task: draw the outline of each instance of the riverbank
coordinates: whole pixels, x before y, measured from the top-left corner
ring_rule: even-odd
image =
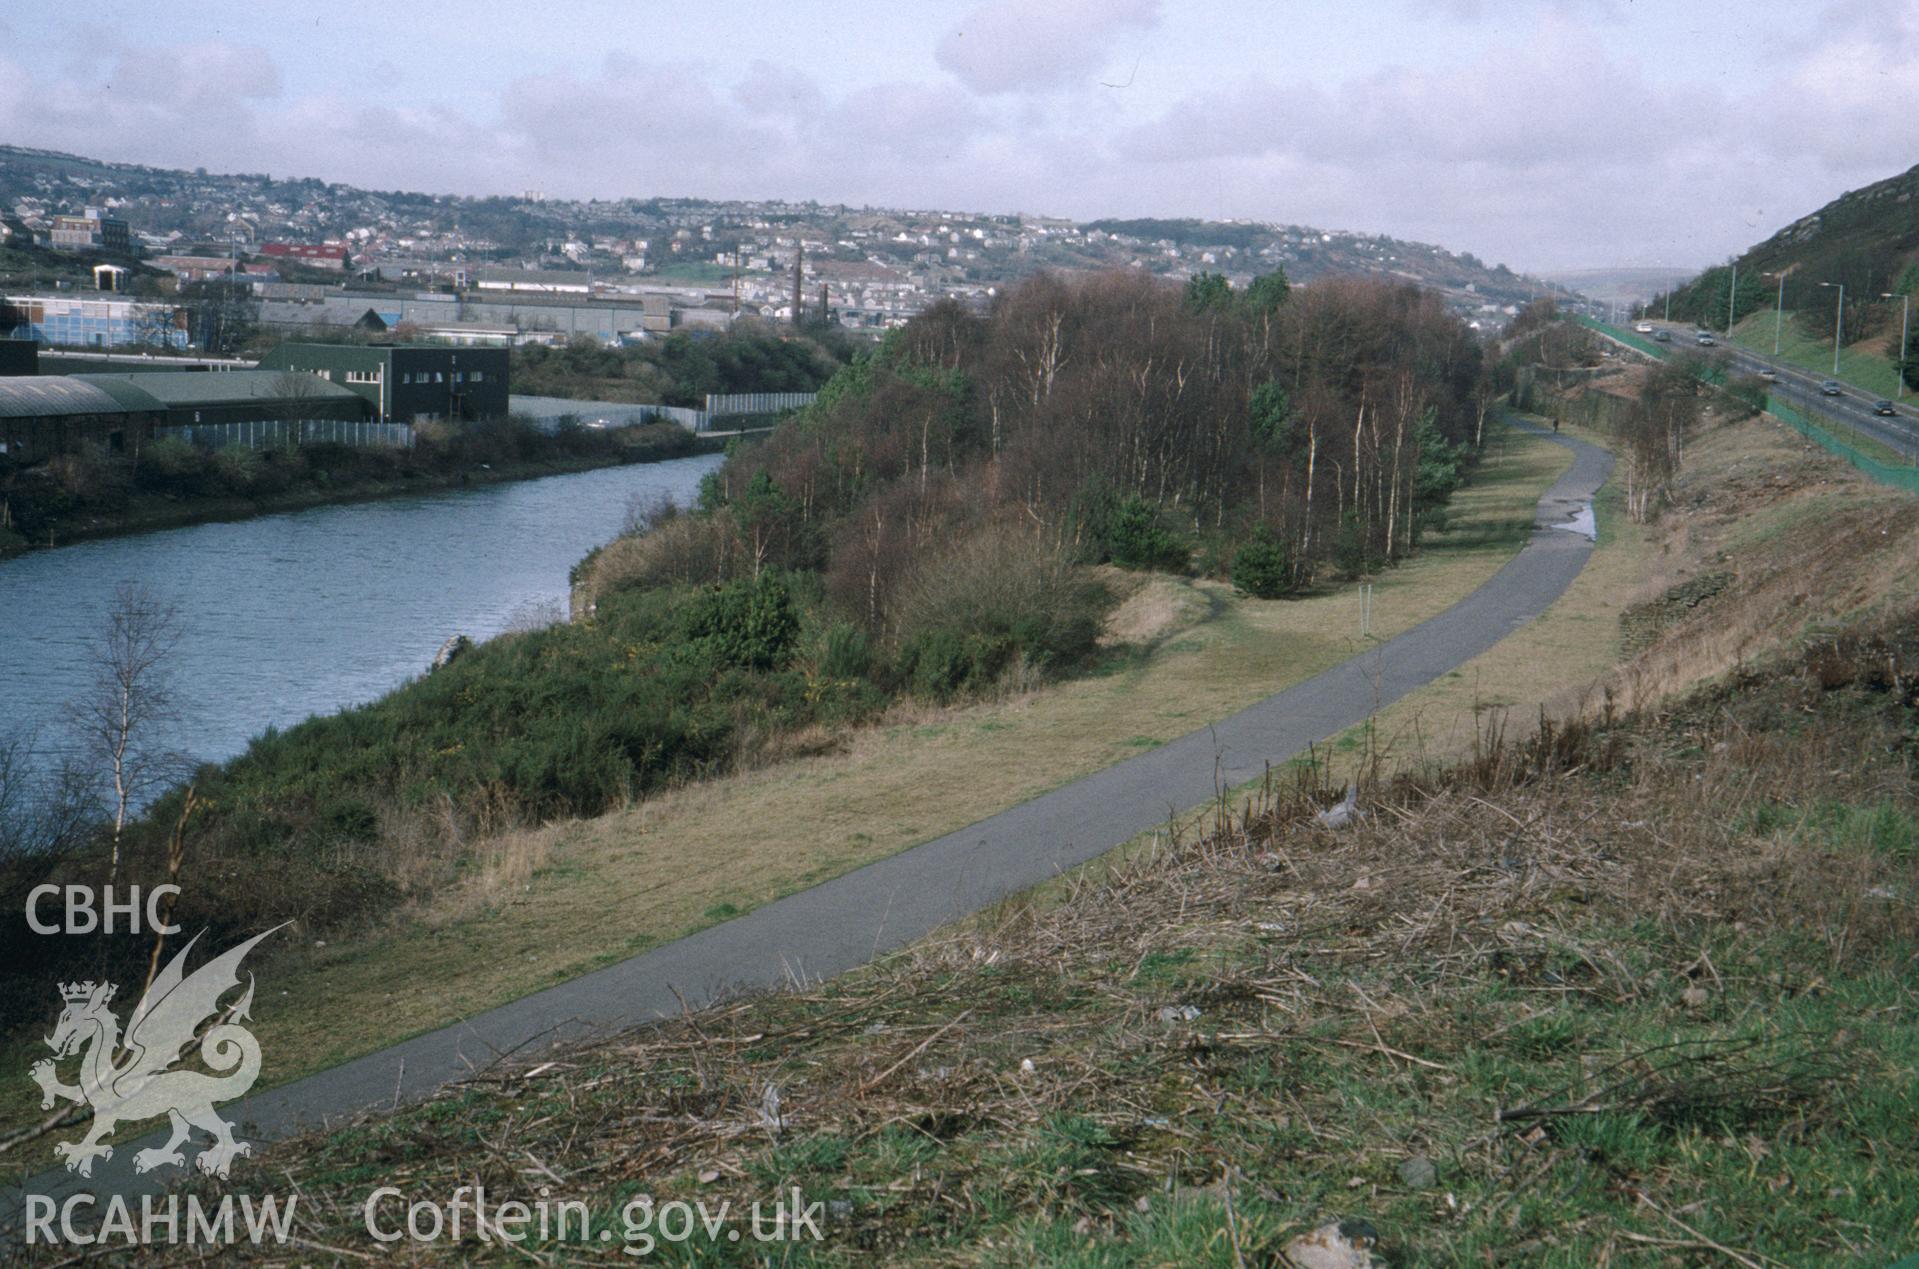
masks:
[[[261,493],[212,492],[202,493],[129,492],[119,509],[78,509],[34,523],[31,537],[10,520],[0,527],[0,560],[67,544],[306,510],[318,507],[366,502],[452,489],[495,485],[626,465],[657,462],[720,452],[725,439],[692,434],[675,424],[657,424],[610,433],[617,443],[595,452],[568,452],[517,460],[463,463],[446,469],[400,462],[360,477],[303,484]],[[0,497],[11,499],[15,489],[9,486]]]
[[[261,1037],[271,1032],[275,1083],[316,1070],[732,917],[1028,800],[1050,788],[1158,746],[1360,653],[1351,593],[1341,588],[1286,602],[1255,600],[1203,578],[1109,573],[1109,584],[1132,592],[1108,620],[1102,671],[1033,691],[947,706],[907,701],[860,725],[801,726],[733,775],[693,781],[595,819],[558,815],[532,829],[462,822],[463,844],[446,855],[456,872],[343,938],[315,911],[273,967],[282,996]],[[1379,578],[1372,636],[1386,639],[1444,611],[1497,573],[1530,536],[1538,496],[1565,470],[1566,451],[1541,437],[1498,433],[1474,482],[1456,495],[1450,527],[1431,536],[1419,557]],[[381,748],[401,700],[325,723],[326,744],[311,724],[254,753],[257,763],[312,792],[326,753],[363,756],[365,764],[427,775],[478,758],[474,737],[496,734],[500,716],[462,729],[450,721],[483,698],[475,679],[511,680],[545,712],[558,712],[552,639],[518,637],[419,684],[417,716],[440,728],[409,757]],[[370,816],[409,843],[433,826],[400,819],[386,803],[326,795],[275,830],[340,835]],[[653,680],[672,672],[637,641],[623,637],[579,664],[599,684],[594,701],[629,679]],[[794,675],[789,714],[854,706],[838,673]],[[569,741],[535,746],[543,753],[605,756],[605,728],[581,712]],[[275,874],[277,894],[311,882],[312,859],[346,849],[337,843],[303,853],[301,865]],[[251,897],[222,888],[220,912],[195,911],[191,928],[225,918]],[[198,825],[194,846],[200,867],[221,873],[209,823]],[[637,625],[612,606],[597,615],[608,637]],[[398,848],[360,855],[369,875],[395,866]],[[238,790],[207,783],[202,794],[234,807]],[[688,713],[679,734],[708,735],[708,720]],[[498,765],[525,777],[532,752]],[[557,769],[578,777],[598,768],[571,759]],[[728,673],[733,697],[747,685],[742,674]],[[294,809],[287,796],[274,798],[277,813]]]

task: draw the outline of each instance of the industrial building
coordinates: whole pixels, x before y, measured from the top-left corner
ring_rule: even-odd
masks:
[[[260,361],[262,369],[306,372],[359,394],[372,406],[374,420],[408,422],[432,418],[471,419],[505,416],[509,409],[508,352],[502,348],[382,343],[359,345],[291,342],[281,345]]]
[[[15,462],[37,462],[90,442],[115,453],[153,439],[160,429],[325,420],[355,422],[368,419],[371,409],[359,394],[310,376],[277,369],[216,372],[145,372],[0,378],[0,452]]]
[[[586,296],[594,289],[592,275],[587,272],[577,272],[488,267],[478,271],[478,290],[538,294]]]
[[[347,248],[340,244],[311,245],[280,242],[268,242],[261,247],[259,254],[272,259],[288,261],[311,268],[340,272],[345,270],[349,262]]]
[[[189,337],[184,311],[173,305],[99,296],[81,297],[10,295],[1,297],[22,322],[13,337],[35,340],[44,345],[103,348],[165,345],[181,349],[188,347]]]

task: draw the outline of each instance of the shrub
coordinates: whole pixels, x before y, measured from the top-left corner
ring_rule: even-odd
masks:
[[[871,664],[871,652],[868,638],[864,631],[849,623],[841,622],[828,627],[820,637],[815,659],[815,668],[822,677],[839,680],[859,678],[867,673]]]
[[[1157,508],[1139,496],[1131,496],[1118,503],[1111,530],[1110,545],[1112,560],[1122,567],[1133,569],[1184,569],[1188,563],[1190,550],[1187,544],[1164,526]]]
[[[1231,572],[1231,580],[1237,589],[1256,598],[1275,599],[1292,594],[1295,588],[1295,573],[1292,552],[1270,529],[1262,526],[1255,534],[1234,556]]]
[[[1349,580],[1356,579],[1378,567],[1380,560],[1370,541],[1365,525],[1356,513],[1349,511],[1341,519],[1335,535],[1332,550],[1333,561],[1343,577]]]
[[[259,454],[254,450],[244,446],[235,445],[225,447],[216,453],[213,460],[214,475],[220,484],[233,493],[247,493],[252,491],[259,482],[264,464]]]
[[[898,675],[917,694],[939,698],[989,686],[1017,659],[1040,671],[1056,671],[1085,660],[1095,648],[1107,594],[1072,568],[1062,552],[1023,529],[991,527],[962,540],[945,555],[925,561],[906,582],[894,609],[899,641]]]
[[[169,438],[155,441],[145,447],[140,456],[136,479],[140,487],[156,492],[176,496],[194,496],[204,493],[211,464],[209,457],[183,440]]]
[[[1731,379],[1723,389],[1723,394],[1735,418],[1744,418],[1760,414],[1765,410],[1768,398],[1768,385],[1755,375],[1743,375]]]
[[[657,523],[645,533],[619,537],[595,554],[577,576],[592,599],[627,589],[644,589],[680,583],[699,585],[725,580],[733,543],[733,524],[722,516],[682,515]]]
[[[799,627],[798,614],[786,581],[770,570],[758,577],[717,585],[701,593],[685,612],[681,631],[687,644],[718,665],[763,670],[784,665],[791,657]]]

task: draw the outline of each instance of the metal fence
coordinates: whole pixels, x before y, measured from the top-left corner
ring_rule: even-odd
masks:
[[[156,427],[154,431],[155,439],[179,439],[201,449],[218,449],[236,445],[253,449],[262,449],[315,444],[336,444],[364,448],[411,448],[415,442],[415,430],[410,424],[328,419],[311,420],[266,420]]]
[[[1848,422],[1820,414],[1810,401],[1789,404],[1775,395],[1768,399],[1767,411],[1828,451],[1845,460],[1876,481],[1915,494],[1919,494],[1919,467],[1888,462],[1869,454],[1842,438],[1841,434],[1852,428]]]
[[[1765,412],[1880,483],[1919,495],[1919,447],[1912,454],[1913,465],[1890,462],[1845,439],[1849,435],[1857,441],[1859,433],[1852,423],[1821,408],[1822,397],[1801,381],[1789,377],[1767,397]],[[1661,347],[1593,319],[1581,317],[1581,323],[1661,359],[1674,350],[1668,345]],[[1709,382],[1724,382],[1724,373],[1710,365],[1702,373]],[[1897,449],[1880,442],[1882,448]]]
[[[706,413],[710,419],[734,415],[776,414],[809,406],[815,401],[817,393],[811,392],[775,393],[708,394],[706,398]]]

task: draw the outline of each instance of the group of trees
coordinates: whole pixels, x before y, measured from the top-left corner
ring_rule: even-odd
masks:
[[[817,390],[851,357],[853,349],[845,336],[816,331],[800,335],[785,329],[744,322],[725,334],[699,335],[676,333],[635,346],[613,347],[583,336],[557,347],[536,345],[513,349],[511,373],[516,390],[530,394],[699,407],[708,393],[753,392],[804,392]]]
[[[1635,398],[1617,418],[1616,428],[1624,460],[1626,505],[1629,516],[1640,523],[1650,519],[1657,510],[1670,480],[1678,472],[1686,443],[1699,421],[1705,389],[1697,357],[1676,357],[1653,365]]]
[[[697,514],[605,554],[587,578],[599,586],[728,579],[775,568],[818,573],[836,610],[876,643],[912,660],[914,638],[925,633],[927,579],[984,555],[1039,575],[1085,562],[1198,570],[1228,578],[1242,549],[1254,556],[1237,574],[1258,594],[1283,595],[1309,585],[1329,567],[1352,575],[1407,555],[1457,483],[1484,418],[1479,348],[1465,327],[1417,287],[1334,279],[1295,291],[1277,274],[1237,290],[1207,273],[1181,287],[1120,272],[1078,280],[1042,274],[1004,293],[984,315],[942,302],[838,373],[808,412],[710,477]]]

